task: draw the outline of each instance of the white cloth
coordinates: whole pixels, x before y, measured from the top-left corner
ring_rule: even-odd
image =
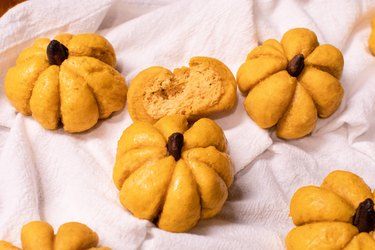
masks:
[[[121,249],[283,249],[285,234],[294,226],[288,217],[290,197],[300,185],[319,184],[327,173],[335,169],[346,169],[361,175],[371,187],[375,187],[375,129],[374,112],[375,91],[374,80],[375,58],[369,52],[367,45],[371,19],[375,14],[375,1],[338,0],[328,1],[273,1],[179,0],[140,1],[122,0],[60,0],[52,1],[32,0],[19,5],[0,18],[0,111],[0,238],[20,246],[19,236],[22,225],[30,220],[41,219],[50,222],[56,230],[63,222],[74,221],[85,223],[98,233],[101,245]],[[125,128],[132,123],[126,108],[99,124],[92,130],[78,134],[68,134],[61,129],[54,131],[46,131],[34,119],[16,113],[3,93],[3,82],[7,69],[14,64],[18,54],[38,37],[51,37],[62,32],[80,33],[95,32],[102,34],[112,43],[117,54],[119,71],[126,77],[127,83],[142,69],[155,65],[160,65],[171,69],[185,65],[193,55],[210,56],[222,60],[235,74],[249,51],[268,38],[280,39],[283,33],[294,27],[306,27],[315,31],[321,43],[330,43],[342,50],[345,60],[342,82],[345,92],[343,104],[332,117],[318,122],[317,128],[311,136],[299,140],[284,141],[257,127],[246,114],[243,105],[244,96],[238,94],[238,103],[233,113],[215,119],[223,128],[227,137],[236,174],[228,199],[221,213],[213,219],[201,221],[190,233],[174,234],[160,230],[147,221],[136,219],[119,204],[117,191],[111,179],[118,139]]]

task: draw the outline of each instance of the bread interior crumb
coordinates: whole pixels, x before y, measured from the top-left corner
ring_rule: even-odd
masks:
[[[150,87],[144,90],[145,94],[143,100],[144,106],[148,114],[155,119],[158,119],[166,115],[177,114],[181,114],[186,115],[195,114],[217,104],[224,93],[224,88],[222,82],[218,73],[206,65],[197,64],[190,68],[184,67],[175,69],[173,75],[159,74],[152,82],[146,85]]]

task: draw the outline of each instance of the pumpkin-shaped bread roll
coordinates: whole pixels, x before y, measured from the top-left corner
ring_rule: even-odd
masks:
[[[350,172],[337,170],[329,174],[324,180],[320,187],[314,186],[305,186],[296,191],[291,200],[290,205],[290,215],[296,227],[289,232],[286,238],[286,245],[288,250],[308,250],[333,249],[356,250],[375,249],[374,229],[375,225],[374,196],[367,184],[358,176]]]
[[[107,118],[114,112],[123,109],[126,101],[127,88],[124,77],[114,68],[116,64],[116,57],[112,46],[104,37],[94,34],[81,34],[75,35],[64,34],[56,36],[52,41],[46,38],[37,39],[32,46],[22,51],[17,60],[16,65],[8,70],[5,80],[5,94],[17,111],[25,115],[32,115],[45,129],[57,129],[61,121],[65,130],[71,132],[80,132],[91,128],[101,119]]]
[[[97,247],[99,239],[96,233],[84,224],[76,222],[69,222],[61,225],[55,236],[52,226],[46,222],[40,221],[33,221],[24,225],[21,232],[22,249],[25,250],[111,250],[110,248],[104,247]],[[0,250],[22,250],[9,243],[4,241],[0,241]]]
[[[319,45],[316,35],[310,30],[303,28],[296,28],[285,33],[280,42],[273,39],[266,40],[263,44],[257,47],[250,52],[245,63],[241,65],[237,73],[238,86],[242,93],[246,95],[244,106],[249,116],[262,128],[276,127],[276,133],[278,137],[286,139],[294,139],[302,137],[312,132],[315,127],[318,117],[327,118],[337,110],[343,97],[344,92],[339,80],[342,73],[344,61],[341,51],[329,44]]]
[[[205,118],[199,119],[190,128],[185,116],[179,115],[165,116],[154,124],[146,122],[135,122],[125,130],[118,143],[117,155],[113,175],[113,179],[116,186],[120,191],[120,201],[134,216],[152,221],[160,228],[172,232],[184,232],[195,226],[200,219],[210,218],[219,213],[228,195],[228,189],[233,181],[233,170],[229,156],[226,152],[227,148],[226,140],[222,129],[212,120]]]
[[[128,94],[128,108],[130,115],[134,121],[144,121],[153,123],[166,115],[181,114],[186,116],[189,120],[193,120],[213,114],[230,110],[234,107],[236,100],[236,82],[233,75],[226,65],[217,59],[206,57],[192,57],[189,63],[190,67],[183,67],[175,69],[173,73],[169,70],[165,68],[157,66],[148,68],[139,73],[131,82]]]

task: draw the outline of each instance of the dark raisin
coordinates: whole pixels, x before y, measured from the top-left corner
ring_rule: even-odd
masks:
[[[287,71],[291,76],[295,77],[299,76],[299,75],[302,71],[304,67],[304,55],[302,54],[298,54],[290,60],[287,66]]]
[[[183,146],[183,143],[184,139],[183,134],[179,133],[174,133],[168,137],[167,148],[169,155],[172,155],[175,159],[177,162],[181,157],[181,150]]]
[[[67,47],[66,48],[63,44],[56,40],[52,40],[47,47],[47,56],[50,64],[53,65],[61,65],[64,60],[68,58],[68,54],[69,54]]]
[[[360,233],[363,232],[369,232],[374,230],[375,218],[374,203],[372,199],[369,198],[360,203],[353,218],[352,224],[357,227]]]

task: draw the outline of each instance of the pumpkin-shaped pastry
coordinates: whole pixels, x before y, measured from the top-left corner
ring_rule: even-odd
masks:
[[[134,216],[152,221],[161,229],[173,232],[184,232],[195,226],[199,220],[212,217],[219,213],[228,195],[228,190],[233,180],[233,171],[230,159],[226,152],[227,147],[226,139],[222,130],[214,121],[206,118],[199,119],[189,129],[187,119],[181,115],[170,115],[162,118],[153,125],[146,122],[135,122],[125,130],[118,143],[117,155],[113,175],[113,179],[116,186],[120,191],[120,201]]]
[[[128,107],[129,113],[134,121],[145,121],[153,123],[166,115],[181,114],[187,116],[189,120],[192,120],[212,114],[229,110],[233,107],[236,101],[236,82],[233,75],[226,65],[220,61],[213,58],[205,57],[192,57],[189,63],[190,67],[185,67],[174,69],[173,73],[169,70],[165,68],[156,66],[148,68],[139,73],[132,81],[128,93]]]
[[[42,221],[33,221],[23,226],[21,233],[22,248],[25,250],[94,250],[110,250],[110,248],[104,247],[97,247],[99,240],[97,234],[85,225],[77,222],[71,222],[61,225],[56,235],[51,225]],[[20,249],[5,241],[0,241],[0,249],[3,250],[21,250]]]
[[[5,94],[17,111],[25,115],[31,115],[46,129],[56,129],[61,121],[66,131],[73,132],[81,132],[94,126],[98,120],[109,117],[111,113],[122,109],[126,101],[127,88],[123,77],[114,67],[116,63],[116,57],[112,46],[104,37],[94,34],[81,34],[77,35],[64,34],[56,36],[52,41],[46,38],[37,39],[32,46],[22,51],[17,60],[16,65],[8,70],[5,80]]]
[[[247,96],[244,103],[245,108],[249,116],[262,128],[268,128],[276,126],[276,133],[279,138],[292,139],[303,137],[313,131],[317,121],[317,117],[326,118],[336,111],[340,104],[343,96],[343,89],[339,81],[343,68],[343,56],[337,48],[329,44],[319,45],[316,35],[312,31],[302,28],[296,28],[285,33],[280,42],[271,38],[250,52],[245,63],[238,69],[237,78],[239,89]]]
[[[354,250],[375,249],[374,229],[375,225],[374,196],[370,189],[360,177],[352,173],[344,171],[334,171],[326,177],[320,187],[314,186],[305,186],[296,191],[291,200],[290,207],[290,215],[296,227],[289,232],[286,238],[286,245],[288,250],[306,250],[337,249]]]

